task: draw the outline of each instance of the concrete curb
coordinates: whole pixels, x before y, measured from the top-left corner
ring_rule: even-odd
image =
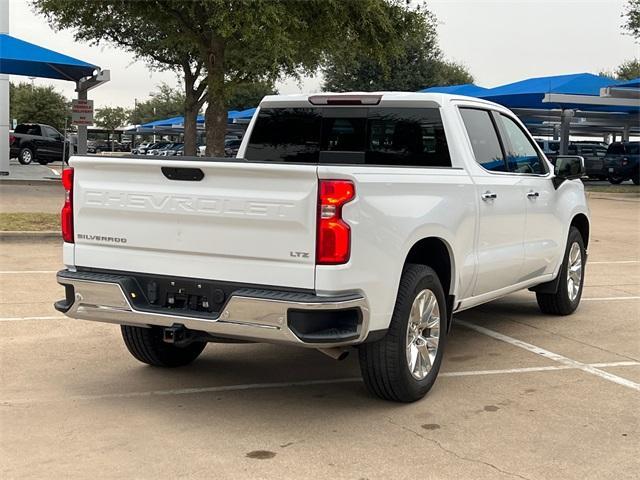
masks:
[[[640,198],[637,194],[617,193],[595,192],[587,192],[587,199],[601,199],[627,202],[640,203]]]
[[[42,240],[61,240],[61,231],[0,231],[0,241],[15,241],[22,242]]]
[[[0,184],[11,185],[19,185],[42,184],[52,184],[61,183],[61,177],[50,177],[38,179],[13,179],[5,177],[0,177]]]

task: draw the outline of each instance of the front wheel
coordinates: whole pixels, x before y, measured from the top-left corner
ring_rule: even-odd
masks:
[[[28,165],[32,163],[35,157],[35,156],[33,152],[30,148],[24,148],[20,150],[18,158],[19,163],[23,165]]]
[[[424,265],[407,264],[403,271],[395,307],[389,328],[384,338],[376,342],[366,343],[359,346],[359,362],[365,385],[371,393],[383,399],[401,402],[412,402],[423,398],[433,385],[437,377],[442,360],[445,342],[447,310],[443,288],[434,270]]]
[[[130,353],[139,361],[153,366],[166,367],[176,367],[188,365],[194,361],[200,354],[206,345],[206,342],[193,342],[185,346],[178,346],[164,342],[162,329],[158,327],[154,327],[148,328],[122,325],[121,328],[122,335],[126,346]]]
[[[537,302],[541,311],[546,314],[559,315],[568,315],[574,312],[579,305],[583,289],[585,268],[586,256],[583,238],[578,229],[572,226],[569,232],[568,241],[563,261],[563,264],[559,274],[560,278],[557,293],[536,293]]]

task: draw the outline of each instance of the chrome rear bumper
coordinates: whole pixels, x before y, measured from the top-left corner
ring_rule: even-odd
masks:
[[[174,312],[166,309],[161,312],[142,311],[133,307],[119,280],[124,278],[120,275],[94,274],[64,270],[57,273],[57,281],[67,289],[67,299],[56,303],[55,308],[71,318],[143,327],[157,326],[166,327],[181,325],[188,329],[202,331],[217,337],[272,343],[283,343],[312,348],[327,348],[361,343],[368,335],[369,309],[365,298],[355,294],[350,294],[327,297],[311,294],[242,288],[235,291],[228,299],[219,313],[215,315],[188,316],[181,312]],[[291,318],[309,313],[312,317],[314,312],[334,313],[357,312],[357,325],[352,334],[312,341],[301,339],[291,327]]]

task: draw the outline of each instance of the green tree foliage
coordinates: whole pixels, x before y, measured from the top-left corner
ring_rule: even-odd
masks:
[[[264,96],[269,95],[274,95],[278,93],[273,82],[269,81],[239,84],[233,88],[232,92],[227,102],[228,108],[230,110],[243,110],[257,106]]]
[[[155,54],[156,50],[177,60],[189,54],[206,72],[206,141],[208,154],[223,155],[228,103],[236,85],[275,80],[284,75],[297,77],[304,73],[314,73],[330,53],[345,46],[377,58],[395,51],[397,35],[387,7],[392,4],[398,9],[406,8],[404,0],[165,0],[134,1],[122,0],[94,0],[90,2],[78,2],[74,0],[32,0],[38,11],[45,14],[55,27],[76,29],[76,38],[98,41],[104,37],[146,57],[154,54],[160,63],[167,59]],[[200,72],[192,66],[192,71],[197,79]],[[189,78],[185,74],[185,84],[189,84]]]
[[[608,77],[617,80],[621,81],[630,80],[640,77],[640,59],[631,59],[624,62],[620,65],[613,71],[606,70],[599,73],[600,75]]]
[[[63,95],[55,91],[52,86],[33,86],[32,84],[23,82],[18,84],[10,83],[10,120],[17,119],[18,123],[41,123],[50,125],[62,132],[65,125],[65,118],[70,125],[70,103]]]
[[[438,46],[435,17],[423,7],[412,10],[400,10],[394,5],[388,5],[389,10],[395,10],[395,14],[390,15],[394,22],[394,30],[398,32],[400,47],[394,55],[381,58],[374,58],[352,49],[340,50],[331,55],[325,68],[323,90],[328,91],[373,91],[388,90],[415,91],[435,85],[453,85],[473,82],[473,77],[464,66],[445,60]]]
[[[31,0],[37,11],[45,15],[53,27],[59,29],[73,29],[75,39],[95,44],[110,43],[125,49],[146,62],[150,68],[157,70],[173,70],[182,78],[184,89],[182,105],[179,111],[172,113],[185,115],[185,154],[196,155],[196,118],[206,98],[206,82],[202,81],[204,73],[203,67],[204,63],[193,43],[183,37],[183,33],[173,25],[167,15],[158,9],[157,1],[95,0],[83,2],[72,0]]]
[[[622,16],[625,18],[625,24],[624,22],[623,27],[637,42],[640,38],[640,0],[628,0],[624,11]]]
[[[94,118],[95,124],[99,127],[108,130],[108,139],[110,140],[114,131],[125,124],[130,116],[130,112],[122,107],[105,107],[96,110]],[[113,150],[113,144],[111,144]]]
[[[129,122],[133,124],[142,124],[157,120],[183,115],[184,111],[185,97],[184,92],[179,89],[171,87],[164,83],[159,85],[157,90],[150,93],[150,99],[143,101],[138,101],[131,112]]]

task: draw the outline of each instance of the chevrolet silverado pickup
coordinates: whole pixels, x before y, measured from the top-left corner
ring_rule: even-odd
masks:
[[[251,121],[236,158],[73,157],[62,177],[67,196],[61,213],[64,268],[56,277],[67,293],[54,306],[69,317],[119,324],[126,347],[137,360],[154,366],[181,367],[195,360],[209,342],[272,342],[316,349],[338,359],[357,348],[364,383],[373,394],[388,400],[408,402],[422,398],[433,385],[440,367],[453,314],[525,288],[534,291],[542,313],[568,316],[578,307],[582,293],[591,224],[581,177],[585,171],[582,157],[559,156],[553,167],[520,121],[507,109],[484,100],[440,94],[386,92],[265,97]]]

